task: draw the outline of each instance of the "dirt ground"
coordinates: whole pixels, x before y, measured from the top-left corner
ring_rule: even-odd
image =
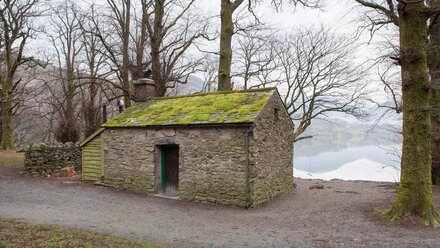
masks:
[[[36,223],[49,223],[106,233],[136,239],[144,239],[173,247],[412,247],[440,247],[440,229],[433,229],[417,223],[396,224],[383,221],[373,215],[374,209],[381,209],[389,207],[396,192],[393,184],[383,183],[333,180],[329,182],[296,179],[297,187],[294,191],[277,198],[270,203],[256,209],[245,209],[193,202],[179,201],[128,193],[89,184],[76,180],[71,181],[62,179],[52,180],[34,179],[22,176],[14,177],[13,172],[4,170],[0,172],[0,218],[14,218]],[[440,206],[440,188],[434,188],[435,205]],[[324,189],[313,186],[318,184],[325,185]]]

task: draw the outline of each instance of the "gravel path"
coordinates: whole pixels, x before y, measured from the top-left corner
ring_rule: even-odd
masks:
[[[368,182],[351,182],[336,180],[328,182],[296,179],[297,189],[293,192],[277,198],[272,202],[256,209],[244,209],[192,202],[178,201],[116,191],[112,189],[76,182],[65,182],[58,180],[45,180],[5,177],[0,177],[0,218],[15,218],[38,223],[50,223],[80,228],[137,239],[144,239],[174,247],[440,247],[440,230],[436,230],[417,224],[394,225],[377,219],[372,215],[373,210],[389,206],[395,193],[392,184]],[[440,189],[435,190],[435,203],[440,207]],[[310,186],[321,182],[326,189],[310,189]]]

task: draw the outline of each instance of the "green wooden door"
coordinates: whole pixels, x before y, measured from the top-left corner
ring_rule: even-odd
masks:
[[[89,142],[83,147],[82,154],[82,178],[85,180],[99,181],[103,175],[103,164],[102,143],[100,135],[99,135]]]
[[[167,148],[163,147],[161,149],[161,188],[163,193],[167,192],[166,191],[166,149]]]

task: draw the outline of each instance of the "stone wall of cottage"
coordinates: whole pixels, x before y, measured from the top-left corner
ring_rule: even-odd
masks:
[[[248,189],[246,185],[246,160],[245,135],[247,128],[207,128],[165,128],[157,129],[135,128],[109,128],[102,133],[104,148],[104,179],[106,183],[122,188],[145,193],[158,193],[160,189],[160,158],[159,145],[170,144],[179,144],[179,192],[184,199],[205,201],[229,205],[248,206]]]
[[[269,100],[257,119],[251,136],[250,145],[250,183],[252,203],[253,207],[259,205],[282,193],[292,190],[293,184],[293,129],[290,118],[285,110],[281,100],[275,93]]]
[[[41,175],[45,176],[50,175],[54,173],[65,167],[72,166],[77,170],[81,170],[81,150],[78,143],[67,143],[65,144],[34,144],[30,146],[25,152],[25,159],[24,163],[26,171],[32,175]]]

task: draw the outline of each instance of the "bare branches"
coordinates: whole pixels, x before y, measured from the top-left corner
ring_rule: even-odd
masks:
[[[17,96],[19,90],[26,90],[23,86],[25,79],[10,74],[8,68],[21,68],[33,59],[20,52],[28,40],[32,38],[36,30],[26,29],[12,31],[12,26],[28,27],[28,23],[17,21],[24,15],[17,12],[13,15],[4,14],[12,9],[2,4],[17,3],[37,3],[39,0],[12,0],[0,2],[0,20],[11,22],[0,25],[0,80],[11,78],[8,87],[0,87],[0,109],[23,115],[32,111],[41,115],[41,120],[48,116],[50,133],[47,137],[53,137],[57,126],[69,130],[68,123],[77,124],[87,135],[94,127],[99,126],[99,109],[104,97],[109,101],[122,96],[126,97],[126,106],[130,106],[131,90],[131,81],[142,77],[142,71],[153,65],[153,56],[157,62],[157,83],[164,92],[177,84],[185,83],[192,72],[199,71],[202,62],[200,54],[190,52],[192,48],[200,44],[199,40],[209,37],[209,19],[204,17],[194,4],[195,0],[143,0],[139,1],[127,0],[107,0],[98,4],[93,3],[83,9],[79,8],[72,1],[54,2],[52,12],[41,20],[51,24],[45,27],[46,36],[50,46],[45,47],[44,53],[52,52],[47,58],[50,62],[45,70],[46,74],[32,82],[42,87],[31,87],[40,91],[42,98],[38,98],[38,104],[34,101],[26,102],[29,111],[15,106],[23,103],[22,98]],[[15,38],[18,43],[12,45],[8,40],[8,35]],[[11,45],[10,53],[4,53],[4,47]],[[7,98],[9,102],[11,107],[3,105],[3,100]],[[28,15],[37,9],[29,8]],[[6,96],[5,91],[15,93]],[[7,65],[8,60],[14,62]],[[30,6],[24,6],[23,11]],[[51,6],[45,2],[45,6]]]
[[[194,71],[196,66],[200,64],[198,59],[194,59],[188,54],[188,50],[200,39],[208,37],[209,28],[208,21],[201,14],[197,14],[194,4],[194,0],[182,1],[173,0],[168,2],[162,1],[155,1],[149,8],[143,11],[150,17],[145,19],[149,41],[151,54],[150,63],[152,71],[152,78],[155,82],[156,86],[156,90],[155,95],[162,96],[166,94],[167,88],[173,87],[177,83]]]
[[[376,25],[379,25],[388,23],[392,23],[397,26],[399,26],[399,20],[397,12],[397,8],[396,10],[395,5],[392,0],[388,0],[386,1],[387,7],[382,6],[384,5],[378,4],[373,1],[355,0],[355,1],[364,6],[380,13],[386,16],[388,20],[386,21],[376,21],[372,22]]]
[[[370,34],[370,42],[377,31],[389,26],[390,24],[398,29],[399,23],[399,15],[397,9],[397,0],[355,0],[359,5],[363,7],[363,13],[361,19],[363,23],[359,30],[368,30]]]
[[[234,55],[233,78],[241,78],[243,82],[243,88],[246,89],[250,87],[254,88],[257,87],[264,87],[264,85],[273,85],[273,81],[266,77],[267,75],[275,70],[277,66],[275,61],[275,49],[274,45],[276,42],[273,38],[276,34],[276,30],[270,27],[269,28],[261,24],[244,33],[240,33],[237,37],[237,44],[234,48],[235,53]],[[252,86],[250,83],[252,80]]]
[[[394,70],[395,69],[393,65],[389,65],[383,72],[378,72],[380,80],[383,86],[383,90],[389,97],[388,101],[383,102],[379,102],[372,99],[368,99],[373,103],[379,108],[383,108],[387,110],[391,110],[398,114],[402,112],[402,104],[401,89],[399,77],[399,72]]]
[[[287,3],[292,5],[296,7],[297,5],[301,5],[305,7],[312,8],[321,8],[322,6],[322,1],[320,0],[271,0],[272,5],[278,10],[282,8],[284,3],[288,2]]]
[[[46,86],[52,94],[52,98],[57,100],[58,104],[54,106],[55,111],[58,123],[55,134],[57,141],[62,142],[77,142],[80,138],[80,128],[78,120],[79,111],[77,94],[79,93],[80,81],[76,78],[80,72],[78,67],[79,60],[78,58],[83,51],[85,45],[82,41],[83,33],[81,27],[83,20],[83,16],[79,15],[80,11],[79,7],[69,0],[53,7],[50,21],[52,29],[47,34],[55,52],[55,61],[54,74],[47,74],[53,78],[52,83],[46,82]]]
[[[37,30],[33,22],[35,18],[41,15],[43,11],[39,6],[39,0],[5,0],[0,2],[0,100],[1,120],[0,118],[2,139],[1,140],[1,149],[14,149],[13,130],[13,125],[12,118],[17,107],[20,103],[18,92],[19,85],[23,81],[17,76],[17,71],[24,65],[33,61],[33,58],[24,56],[25,50],[29,41],[33,36]]]
[[[251,76],[262,81],[252,80],[251,86],[268,87],[277,86],[292,119],[297,122],[295,135],[297,140],[301,138],[302,133],[309,127],[314,119],[324,116],[331,112],[341,112],[361,118],[367,117],[363,107],[366,94],[365,86],[362,82],[366,72],[364,65],[354,63],[352,57],[357,48],[355,40],[335,35],[325,28],[317,30],[311,29],[301,29],[292,34],[274,36],[278,38],[270,40],[271,47],[266,50],[266,58],[261,61],[268,60],[256,71],[256,75]]]

